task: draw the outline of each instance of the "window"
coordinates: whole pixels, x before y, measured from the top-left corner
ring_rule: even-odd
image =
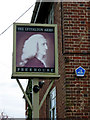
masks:
[[[54,22],[54,5],[52,5],[51,9],[48,16],[48,24],[53,24]]]
[[[54,87],[50,93],[50,116],[51,120],[56,120],[56,88]]]

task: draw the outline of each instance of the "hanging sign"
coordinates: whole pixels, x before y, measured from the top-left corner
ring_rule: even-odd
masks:
[[[54,25],[48,24],[36,24],[18,23],[14,23],[13,28],[14,35],[13,48],[13,68],[12,77],[22,77],[20,78],[27,77],[58,77],[58,49],[57,32],[57,25],[53,24]]]

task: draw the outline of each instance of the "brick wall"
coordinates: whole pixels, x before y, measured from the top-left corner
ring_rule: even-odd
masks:
[[[87,3],[82,3],[76,2],[78,3],[63,3],[63,21],[64,25],[63,29],[64,33],[64,49],[65,47],[64,52],[67,53],[88,53],[90,52],[89,49],[90,45],[89,43],[90,41],[88,39],[88,18],[89,4]]]
[[[56,106],[57,114],[57,118],[64,118],[65,116],[65,95],[66,97],[65,93],[66,95],[65,84],[65,59],[63,53],[62,55],[63,50],[63,46],[62,41],[63,37],[62,39],[63,35],[62,37],[62,20],[61,15],[62,17],[62,11],[61,13],[62,9],[61,11],[62,4],[60,2],[58,3],[53,4],[55,5],[55,6],[54,10],[55,9],[54,13],[55,11],[54,15],[55,21],[54,19],[55,23],[56,25],[57,23],[58,29],[58,56],[59,70],[60,78],[59,79],[55,81],[56,88],[57,92],[56,90],[57,94],[56,99]]]
[[[63,3],[63,42],[65,61],[65,69],[66,87],[66,118],[90,118],[90,32],[89,28],[90,26],[90,3],[85,2],[81,3]],[[82,66],[86,71],[85,76],[80,78],[81,77],[76,77],[75,73],[75,69],[80,66]]]

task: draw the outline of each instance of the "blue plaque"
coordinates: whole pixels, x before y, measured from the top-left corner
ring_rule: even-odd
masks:
[[[85,75],[85,69],[80,66],[81,67],[79,67],[74,71],[76,72],[76,76],[80,76],[81,77]]]

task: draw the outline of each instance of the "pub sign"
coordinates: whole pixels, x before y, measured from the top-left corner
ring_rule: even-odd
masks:
[[[16,78],[17,77],[21,78],[36,77],[58,77],[58,48],[57,31],[57,25],[55,24],[37,24],[19,23],[14,23],[13,26],[13,61],[12,74],[12,78]]]

